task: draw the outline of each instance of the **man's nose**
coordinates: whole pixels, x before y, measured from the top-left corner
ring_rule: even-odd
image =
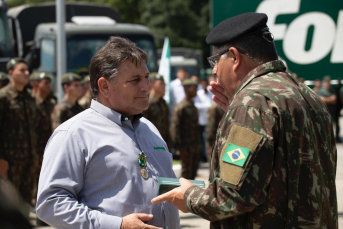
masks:
[[[141,91],[149,92],[151,89],[151,85],[149,79],[145,78],[147,79],[143,80],[141,87]]]
[[[213,67],[212,71],[212,75],[216,76],[217,70],[217,64]]]

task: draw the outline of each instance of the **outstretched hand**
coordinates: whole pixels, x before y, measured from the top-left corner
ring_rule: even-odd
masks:
[[[189,211],[186,206],[184,199],[184,194],[189,187],[194,186],[191,182],[186,179],[182,178],[180,178],[180,182],[181,186],[170,191],[159,196],[158,196],[151,201],[153,204],[162,202],[167,201],[171,204],[175,206],[180,210],[185,213]]]
[[[230,100],[226,94],[225,93],[225,89],[220,85],[221,84],[214,81],[211,81],[209,90],[215,95],[212,97],[214,102],[215,102],[226,112],[227,108],[228,110]]]

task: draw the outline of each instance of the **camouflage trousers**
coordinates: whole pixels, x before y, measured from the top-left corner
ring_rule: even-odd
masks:
[[[181,161],[182,168],[181,173],[181,177],[188,179],[195,179],[199,165],[200,159],[200,153],[199,151],[183,150],[181,151],[179,151],[179,153]]]
[[[33,193],[34,188],[35,190],[34,183],[36,170],[37,168],[36,163],[32,163],[29,159],[29,161],[15,161],[11,163],[10,163],[9,167],[8,176],[9,181],[11,181],[16,189],[17,189],[24,201],[31,205],[34,205],[34,201],[35,197]]]

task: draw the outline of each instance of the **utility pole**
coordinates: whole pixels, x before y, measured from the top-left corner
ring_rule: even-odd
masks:
[[[65,0],[56,0],[56,7],[57,35],[57,45],[56,49],[57,53],[57,64],[56,62],[57,70],[57,75],[56,79],[57,87],[57,96],[59,102],[63,99],[64,93],[61,83],[61,79],[63,74],[66,73],[66,45],[65,24]]]

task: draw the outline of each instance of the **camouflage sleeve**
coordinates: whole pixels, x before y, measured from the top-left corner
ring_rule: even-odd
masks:
[[[173,143],[177,149],[180,149],[181,145],[182,146],[181,127],[182,113],[182,109],[179,109],[179,106],[176,106],[174,109],[171,123],[170,128],[170,136]]]
[[[215,171],[211,171],[212,178],[210,183],[207,188],[192,187],[187,190],[184,197],[187,207],[190,211],[208,220],[213,221],[220,220],[242,214],[252,211],[255,207],[263,203],[266,199],[268,193],[274,190],[268,190],[268,186],[272,176],[274,156],[274,141],[278,140],[273,138],[278,135],[277,120],[275,114],[252,107],[247,107],[241,106],[230,110],[226,117],[226,122],[222,123],[219,130],[212,161],[213,164],[218,164],[221,159],[219,155],[222,149],[225,144],[233,125],[238,125],[261,135],[264,140],[260,142],[252,155],[253,155],[244,168],[244,172],[239,181],[239,185],[234,185],[222,180],[220,172],[221,168],[211,168]]]
[[[51,118],[52,130],[53,131],[62,123],[61,116],[61,110],[58,105],[56,106],[55,106],[51,114]]]

